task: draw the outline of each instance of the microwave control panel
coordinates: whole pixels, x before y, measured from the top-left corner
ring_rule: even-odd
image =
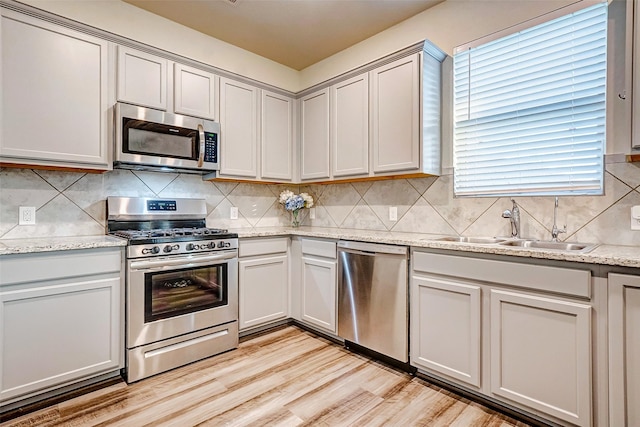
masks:
[[[218,155],[218,135],[215,133],[205,132],[205,148],[204,161],[207,162],[217,163]]]

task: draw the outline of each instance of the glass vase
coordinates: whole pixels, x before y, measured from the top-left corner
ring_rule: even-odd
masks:
[[[298,209],[292,211],[292,224],[291,222],[292,227],[299,227],[300,225],[300,221],[299,217],[300,209]]]

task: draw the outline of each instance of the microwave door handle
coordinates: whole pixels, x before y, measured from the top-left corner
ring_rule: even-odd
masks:
[[[204,128],[202,124],[198,124],[199,144],[199,153],[198,162],[197,166],[200,168],[203,167],[205,151],[205,141]]]

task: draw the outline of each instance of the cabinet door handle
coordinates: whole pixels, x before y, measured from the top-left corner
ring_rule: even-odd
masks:
[[[199,154],[197,167],[201,167],[203,166],[205,151],[205,141],[204,128],[202,124],[198,124],[199,144]]]

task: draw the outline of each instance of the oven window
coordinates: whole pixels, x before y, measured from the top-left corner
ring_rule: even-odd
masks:
[[[149,273],[145,275],[145,323],[168,318],[228,304],[227,287],[227,264],[221,264],[204,267],[190,268],[157,273]]]

